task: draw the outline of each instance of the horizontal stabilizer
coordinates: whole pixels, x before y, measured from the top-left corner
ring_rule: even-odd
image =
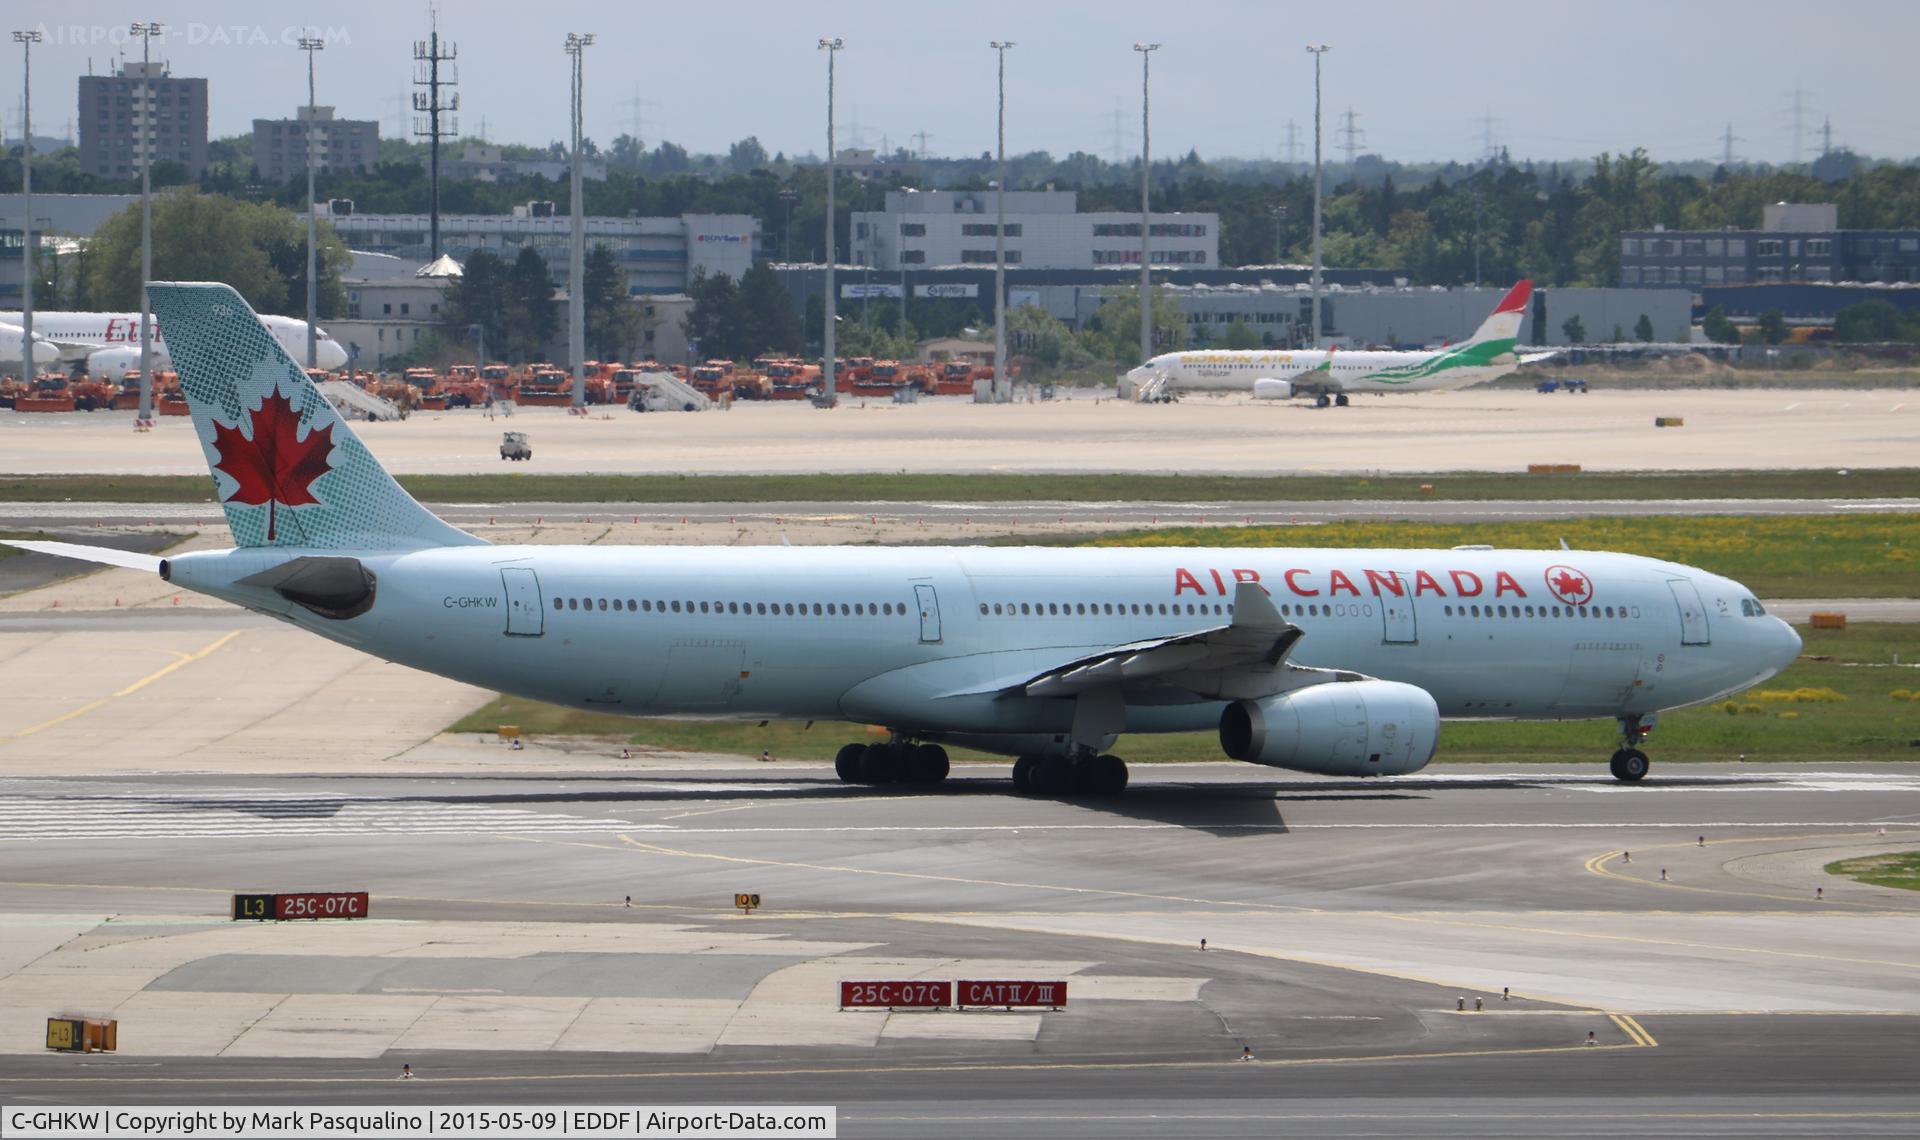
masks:
[[[3,539],[0,543],[24,550],[158,574],[162,560],[159,556],[136,552],[55,541]]]

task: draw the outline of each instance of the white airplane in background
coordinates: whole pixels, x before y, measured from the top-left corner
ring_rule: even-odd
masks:
[[[124,313],[48,311],[34,313],[34,327],[36,364],[84,361],[89,375],[109,380],[123,380],[128,372],[140,369],[140,313]],[[297,362],[306,359],[307,323],[301,319],[270,315],[257,318],[276,340]],[[316,343],[316,366],[329,372],[349,362],[346,350],[321,328]],[[0,360],[6,360],[5,349],[11,345],[17,363],[23,333],[18,312],[0,314]],[[153,322],[152,352],[156,371],[173,367],[157,316]],[[46,351],[50,344],[57,352]]]
[[[24,348],[26,337],[23,327],[0,321],[0,367],[23,364],[25,359]],[[60,357],[60,347],[45,339],[37,330],[33,338],[36,366],[56,363]],[[15,316],[15,314],[0,314],[0,316]]]
[[[1315,396],[1317,406],[1348,406],[1350,393],[1423,391],[1455,388],[1503,376],[1522,364],[1550,358],[1557,352],[1516,355],[1517,336],[1532,289],[1532,282],[1522,279],[1509,291],[1475,333],[1467,340],[1430,351],[1322,350],[1195,350],[1160,354],[1126,374],[1134,389],[1161,379],[1174,390],[1246,391],[1257,399],[1289,399],[1295,396]]]
[[[160,557],[61,543],[13,540],[14,546],[143,570],[380,657],[488,688],[587,709],[642,715],[844,720],[887,727],[890,740],[841,748],[835,767],[844,781],[938,783],[949,771],[941,741],[1015,756],[1014,787],[1047,795],[1114,793],[1126,785],[1127,765],[1107,752],[1119,734],[1216,730],[1227,757],[1294,770],[1348,776],[1405,774],[1423,768],[1435,751],[1441,718],[1616,718],[1624,738],[1611,767],[1623,781],[1644,777],[1649,761],[1638,745],[1660,710],[1721,699],[1775,675],[1799,655],[1800,638],[1738,583],[1698,569],[1630,554],[1490,549],[1111,549],[494,546],[433,516],[394,482],[232,288],[216,284],[150,285],[236,547]]]

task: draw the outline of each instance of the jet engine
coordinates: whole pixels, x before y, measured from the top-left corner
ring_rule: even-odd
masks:
[[[118,382],[125,380],[128,372],[139,370],[141,353],[136,345],[100,349],[88,355],[86,365],[89,375],[97,379]],[[162,366],[156,362],[156,370]]]
[[[1257,700],[1242,700],[1226,706],[1219,729],[1223,750],[1231,758],[1260,764],[1329,775],[1362,776],[1406,774],[1424,768],[1436,751],[1440,717],[1436,702],[1425,690],[1405,683],[1372,679],[1348,682],[1329,682]]]
[[[1254,381],[1252,394],[1255,399],[1266,399],[1283,400],[1292,398],[1295,389],[1291,381],[1269,378],[1259,378]]]

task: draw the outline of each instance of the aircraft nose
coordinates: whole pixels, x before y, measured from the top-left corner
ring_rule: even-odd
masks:
[[[1795,662],[1802,652],[1803,642],[1797,631],[1785,621],[1776,617],[1771,619],[1773,628],[1767,640],[1767,655],[1776,672],[1783,670]]]

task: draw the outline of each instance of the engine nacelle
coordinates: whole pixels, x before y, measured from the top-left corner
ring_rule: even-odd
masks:
[[[1219,729],[1223,751],[1232,758],[1260,764],[1331,775],[1362,776],[1406,774],[1423,768],[1436,752],[1440,712],[1432,696],[1418,686],[1382,680],[1325,683],[1258,700],[1244,700],[1229,705],[1223,713]]]
[[[1252,394],[1255,399],[1268,399],[1283,400],[1292,398],[1295,389],[1291,381],[1269,378],[1259,378],[1254,381]]]
[[[88,374],[97,379],[118,382],[125,380],[128,372],[139,370],[141,353],[137,346],[121,346],[101,349],[88,355],[86,365]],[[164,366],[157,350],[154,354],[156,371]]]

